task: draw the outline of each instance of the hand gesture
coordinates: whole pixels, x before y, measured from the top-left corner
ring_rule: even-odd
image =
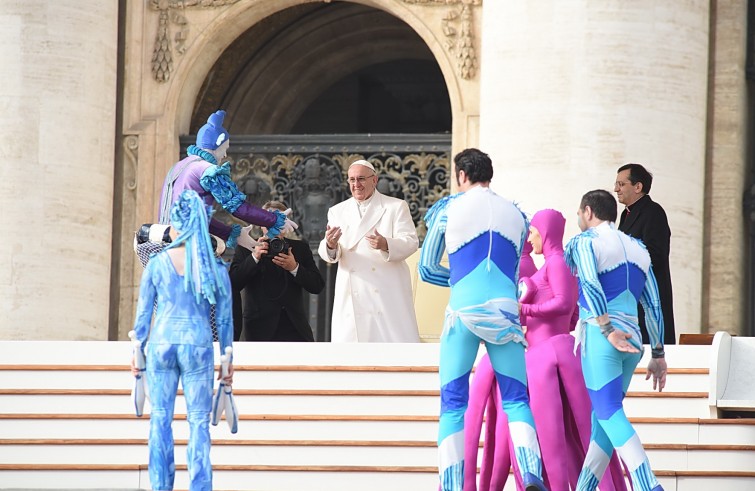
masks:
[[[333,226],[327,225],[326,228],[325,239],[327,248],[333,250],[337,249],[338,240],[339,240],[342,234],[341,228],[337,226]]]
[[[136,363],[135,358],[136,357],[132,356],[131,361],[130,370],[133,376],[135,377],[139,375],[140,375],[141,371],[136,367]]]
[[[648,364],[647,368],[646,379],[647,381],[652,375],[653,379],[653,390],[657,390],[661,393],[666,384],[667,366],[665,358],[652,358]]]
[[[630,353],[639,353],[639,350],[628,342],[628,339],[631,339],[632,335],[618,329],[614,329],[608,336],[607,339],[618,351]]]
[[[250,235],[252,228],[252,224],[242,228],[239,236],[237,240],[238,245],[243,247],[249,250],[249,251],[253,251],[257,243]]]
[[[276,265],[280,267],[289,272],[294,270],[298,265],[298,264],[293,254],[293,252],[290,248],[288,253],[281,252],[272,258],[272,262]]]
[[[298,229],[298,225],[290,219],[286,218],[285,224],[281,230],[281,234],[285,234],[293,231]],[[283,212],[286,217],[291,214],[292,210],[290,207]]]
[[[388,252],[388,246],[387,239],[383,236],[375,228],[373,236],[372,234],[365,237],[372,248]]]
[[[222,379],[224,384],[231,386],[233,382],[233,376],[234,372],[233,363],[229,361],[228,368],[228,375],[223,378],[222,375],[222,365],[218,367],[218,372],[217,381]]]
[[[260,260],[266,255],[269,248],[269,237],[263,236],[257,241],[252,253],[253,253],[255,259],[258,261]]]

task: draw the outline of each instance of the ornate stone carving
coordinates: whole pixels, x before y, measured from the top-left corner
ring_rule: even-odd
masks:
[[[436,6],[446,6],[450,9],[445,15],[442,22],[442,31],[447,38],[446,47],[456,58],[460,76],[464,79],[472,79],[475,75],[478,64],[474,44],[474,32],[473,19],[471,7],[482,5],[482,0],[402,0],[408,4]]]
[[[183,12],[187,7],[208,8],[224,7],[235,3],[240,0],[150,0],[149,5],[152,9],[159,12],[158,28],[151,62],[153,76],[157,82],[168,82],[173,68],[172,42],[170,38],[170,23],[176,24],[179,28],[175,35],[176,51],[182,55],[186,49],[185,45],[188,35],[188,22]]]
[[[125,160],[130,170],[127,172],[124,168],[124,180],[126,189],[130,191],[135,191],[137,187],[138,152],[139,142],[138,136],[134,135],[126,135],[123,140],[123,144]],[[130,178],[126,177],[130,174]]]

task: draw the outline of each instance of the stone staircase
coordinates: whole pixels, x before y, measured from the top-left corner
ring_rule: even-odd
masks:
[[[298,491],[303,490],[435,490],[437,486],[438,345],[236,343],[235,350],[236,369],[234,392],[241,417],[238,434],[232,435],[224,422],[212,429],[214,490]],[[132,379],[127,369],[131,349],[129,342],[0,342],[0,489],[150,489],[147,468],[148,415],[140,419],[132,415],[129,396]],[[667,491],[755,490],[755,419],[711,419],[708,404],[710,346],[673,346],[666,348],[670,371],[666,392],[651,392],[652,386],[637,370],[625,406],[649,453],[652,464]],[[175,430],[177,470],[176,490],[188,489],[184,450],[188,435],[183,398],[177,398]],[[512,479],[506,490],[514,490]]]

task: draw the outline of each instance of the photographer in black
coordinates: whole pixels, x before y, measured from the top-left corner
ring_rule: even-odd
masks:
[[[272,241],[263,235],[254,250],[250,251],[242,247],[237,248],[230,268],[230,276],[234,290],[243,290],[243,335],[237,327],[235,337],[237,341],[242,337],[247,341],[313,341],[314,337],[305,312],[303,297],[303,290],[313,294],[318,294],[324,289],[324,280],[314,261],[312,253],[307,243],[303,241],[284,237],[277,238]],[[282,202],[270,201],[262,207],[267,210],[274,209],[284,211],[288,208]],[[263,234],[268,233],[262,226]]]

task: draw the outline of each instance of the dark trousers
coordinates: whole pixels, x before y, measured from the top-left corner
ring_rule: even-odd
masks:
[[[298,331],[296,327],[291,321],[283,307],[281,313],[277,327],[272,336],[260,336],[254,329],[253,321],[247,321],[244,331],[244,340],[249,341],[287,342],[308,342],[313,340],[307,338]]]

